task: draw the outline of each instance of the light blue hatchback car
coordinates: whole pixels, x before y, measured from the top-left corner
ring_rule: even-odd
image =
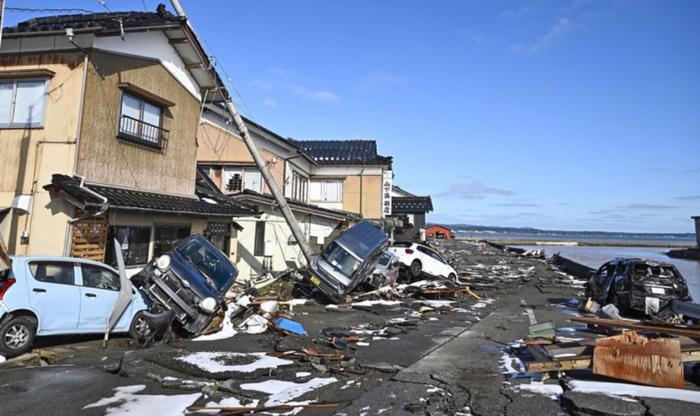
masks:
[[[104,333],[120,290],[120,278],[116,270],[102,263],[83,259],[67,257],[16,256],[12,258],[12,268],[0,273],[0,355],[15,356],[30,349],[35,336],[73,334]],[[132,301],[120,318],[112,332],[129,332],[133,338],[144,338],[150,329],[143,315],[150,305],[150,300],[138,289],[134,287]]]

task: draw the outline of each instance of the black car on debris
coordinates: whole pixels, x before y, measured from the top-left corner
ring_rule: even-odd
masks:
[[[671,264],[636,258],[617,258],[602,265],[588,283],[586,287],[586,296],[594,300],[601,305],[613,304],[622,312],[636,311],[650,315],[654,315],[669,304],[673,299],[684,300],[690,300],[687,283],[675,266]]]
[[[157,309],[174,311],[176,320],[180,327],[190,334],[197,334],[207,327],[220,308],[224,308],[223,300],[226,293],[236,280],[238,271],[225,255],[201,235],[193,235],[179,242],[173,249],[148,263],[144,269],[132,278],[132,282],[146,293],[154,303]]]

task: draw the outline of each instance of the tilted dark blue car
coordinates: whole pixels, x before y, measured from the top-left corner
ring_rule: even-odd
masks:
[[[193,235],[181,241],[169,252],[153,260],[140,272],[131,279],[139,287],[151,298],[157,308],[174,311],[176,320],[182,329],[192,334],[197,334],[206,328],[222,304],[226,293],[236,280],[238,271],[225,255],[201,235]]]

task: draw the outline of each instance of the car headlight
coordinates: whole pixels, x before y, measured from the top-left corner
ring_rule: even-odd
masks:
[[[213,313],[216,307],[216,301],[213,297],[208,297],[199,302],[199,304],[200,308],[205,311],[211,313]]]
[[[156,261],[156,265],[159,270],[164,271],[170,266],[171,259],[169,255],[161,255]]]

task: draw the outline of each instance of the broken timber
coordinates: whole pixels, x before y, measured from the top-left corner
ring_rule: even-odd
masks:
[[[568,371],[588,369],[593,366],[593,355],[578,355],[559,359],[540,359],[535,362],[526,362],[525,364],[528,372],[541,373],[559,371]],[[696,362],[700,361],[700,345],[693,345],[691,346],[681,346],[681,362]]]
[[[596,340],[593,359],[593,373],[627,381],[668,388],[684,388],[684,373],[681,355],[680,340],[668,338],[649,339],[633,332],[623,334],[604,338]]]
[[[696,339],[700,339],[700,329],[694,326],[676,325],[672,325],[655,323],[651,323],[634,320],[626,320],[606,319],[587,317],[571,317],[571,321],[611,328],[621,328],[667,334],[687,337]]]

